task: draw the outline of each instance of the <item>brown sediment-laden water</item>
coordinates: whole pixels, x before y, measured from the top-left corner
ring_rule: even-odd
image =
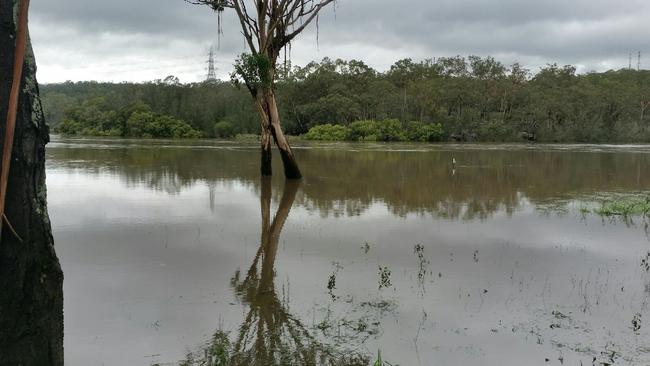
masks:
[[[632,198],[645,203],[650,189],[650,146],[559,145],[295,144],[294,151],[306,179],[286,185],[277,153],[274,179],[259,178],[259,148],[257,143],[70,138],[54,137],[47,150],[48,199],[56,246],[64,272],[65,356],[67,365],[286,364],[366,365],[375,361],[380,350],[383,361],[403,365],[650,365],[650,231],[644,209],[630,209],[623,203],[605,209],[607,200]]]

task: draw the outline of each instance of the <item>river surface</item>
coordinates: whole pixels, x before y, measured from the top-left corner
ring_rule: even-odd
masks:
[[[234,142],[95,139],[54,137],[47,149],[48,202],[57,250],[64,272],[66,365],[175,365],[184,360],[200,364],[210,352],[226,357],[232,365],[313,364],[365,364],[378,358],[398,365],[650,365],[650,253],[647,220],[642,217],[603,217],[588,210],[606,195],[650,191],[650,146],[554,145],[297,144],[294,151],[306,178],[300,183],[285,184],[276,152],[273,180],[260,179],[258,144]]]

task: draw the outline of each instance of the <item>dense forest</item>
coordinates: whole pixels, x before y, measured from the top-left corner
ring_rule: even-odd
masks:
[[[283,66],[277,82],[280,113],[287,133],[320,140],[438,141],[518,141],[527,140],[545,142],[650,142],[650,71],[623,70],[577,74],[574,66],[547,65],[534,74],[517,63],[508,67],[491,57],[457,56],[417,62],[410,59],[398,60],[387,72],[378,72],[362,62],[325,59],[302,67]],[[72,82],[42,85],[41,89],[46,118],[56,131],[68,134],[104,135],[144,137],[231,137],[237,134],[257,134],[259,129],[258,119],[247,92],[233,83],[224,81],[183,84],[173,75],[164,79],[145,83],[126,83]]]

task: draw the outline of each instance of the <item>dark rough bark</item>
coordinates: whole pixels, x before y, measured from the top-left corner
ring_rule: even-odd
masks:
[[[63,275],[55,253],[46,203],[45,171],[44,167],[45,145],[49,140],[48,130],[43,117],[35,75],[36,69],[31,44],[28,44],[21,85],[11,166],[9,177],[5,214],[21,238],[21,243],[4,224],[0,246],[0,365],[63,365],[63,298],[62,287]],[[16,0],[8,1],[2,0],[0,4],[0,141],[4,141],[5,123],[9,93],[11,88],[16,26]]]

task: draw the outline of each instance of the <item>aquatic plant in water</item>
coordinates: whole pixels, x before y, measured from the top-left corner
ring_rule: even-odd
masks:
[[[577,211],[584,217],[592,213],[600,216],[614,219],[619,218],[627,222],[635,217],[642,217],[646,218],[650,217],[650,192],[642,192],[640,193],[602,193],[585,197],[579,197],[574,200],[560,199],[544,202],[540,202],[536,204],[537,210],[547,214],[553,212],[559,215],[568,213],[572,205],[577,205]]]
[[[594,210],[594,212],[602,216],[619,216],[623,217],[638,216],[648,216],[650,213],[650,194],[645,194],[641,195],[618,195],[607,198],[602,201],[601,207]]]

